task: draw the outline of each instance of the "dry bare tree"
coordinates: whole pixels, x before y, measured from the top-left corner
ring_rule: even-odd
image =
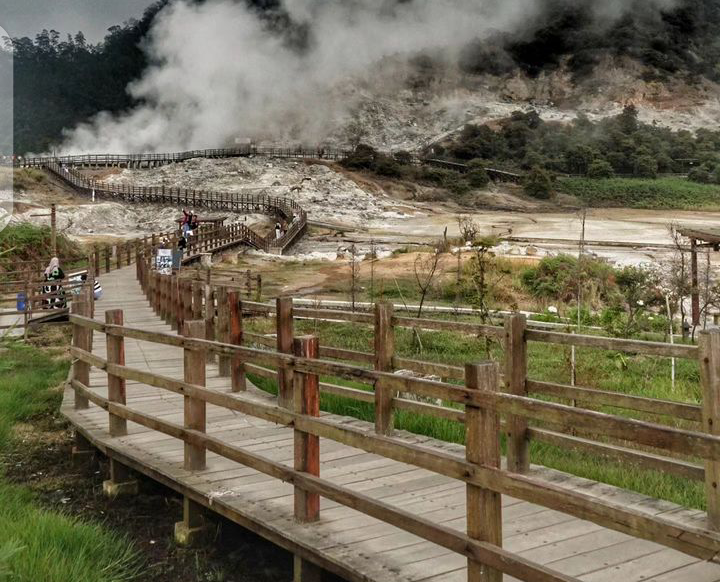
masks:
[[[418,287],[420,295],[420,299],[417,317],[421,317],[423,307],[429,291],[438,272],[442,255],[440,246],[439,245],[432,248],[430,252],[417,255],[414,262],[414,272],[416,283]]]
[[[480,234],[480,225],[469,216],[461,216],[463,215],[457,217],[457,221],[460,233],[460,236],[463,243],[473,243]]]

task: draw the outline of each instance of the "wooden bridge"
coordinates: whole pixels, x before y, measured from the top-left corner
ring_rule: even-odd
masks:
[[[396,317],[388,306],[380,303],[373,314],[295,308],[287,297],[271,305],[241,301],[235,292],[152,272],[147,249],[137,248],[137,264],[103,275],[103,312],[85,303],[72,315],[74,363],[61,410],[78,431],[78,456],[96,447],[111,458],[111,476],[104,489],[113,496],[136,491],[135,472],[160,482],[184,495],[184,520],[176,526],[176,539],[190,543],[207,530],[206,516],[213,512],[234,521],[294,553],[296,581],[319,581],[319,567],[352,581],[451,582],[455,581],[600,582],[720,582],[720,497],[716,488],[720,464],[720,332],[704,333],[699,347],[582,336],[526,329],[523,316],[510,316],[504,328],[457,322]],[[527,371],[527,341],[540,341],[698,360],[705,397],[703,407],[530,380]],[[698,511],[530,464],[528,443],[532,438],[617,460],[706,482],[708,512]],[[465,368],[398,358],[394,353],[394,327],[449,330],[497,338],[505,345],[504,376],[493,363],[468,364]],[[319,345],[313,337],[293,337],[293,317],[343,320],[375,327],[374,352],[366,353]],[[393,411],[399,409],[465,423],[465,448],[393,429]],[[319,392],[374,404],[374,424],[319,411]],[[276,319],[276,337],[243,334],[243,313],[264,313]],[[654,422],[582,408],[583,403],[603,404],[672,418],[670,423]],[[277,379],[278,397],[257,390],[247,375]],[[440,375],[446,381],[431,381],[391,373],[398,367]],[[532,397],[532,392],[575,400],[575,407]],[[508,461],[500,458],[500,432],[507,433]],[[369,387],[369,391],[330,383],[333,377]],[[441,405],[409,399],[408,394],[442,401]]]

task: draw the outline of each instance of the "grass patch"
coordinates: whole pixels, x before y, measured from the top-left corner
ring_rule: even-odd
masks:
[[[701,397],[698,362],[676,359],[676,383],[673,389],[670,378],[670,359],[647,356],[631,356],[605,350],[578,348],[576,353],[578,385],[605,390],[654,398],[699,403]],[[635,468],[631,465],[538,442],[531,442],[531,462],[673,502],[686,507],[705,509],[705,498],[703,484],[658,472]],[[399,356],[460,366],[467,362],[487,360],[488,356],[497,361],[503,361],[503,347],[497,342],[487,344],[484,339],[448,332],[420,332],[421,352],[411,330],[396,328],[396,352]],[[368,352],[373,350],[373,333],[371,327],[343,323],[300,320],[295,322],[296,334],[316,334],[323,345]],[[531,341],[528,345],[528,377],[536,380],[570,383],[570,348]],[[458,422],[402,411],[395,411],[395,428],[451,442],[464,444],[464,426]],[[373,404],[329,394],[321,394],[321,408],[332,413],[350,416],[371,422],[374,418]],[[602,406],[600,411],[682,427],[688,425],[684,421]],[[246,322],[246,331],[272,333],[273,320],[253,319]],[[254,376],[250,379],[263,390],[276,394],[275,381]],[[371,390],[368,386],[335,378],[320,378],[324,381],[355,388]]]
[[[556,187],[559,192],[577,197],[591,207],[621,207],[651,209],[680,209],[695,210],[700,207],[710,210],[720,208],[720,186],[692,182],[684,178],[668,177],[656,179],[624,178],[599,179],[581,178],[569,178],[558,180]]]
[[[17,261],[49,260],[51,256],[51,230],[49,226],[38,226],[28,223],[20,223],[16,224],[10,224],[0,231],[0,275],[4,272],[17,270]],[[63,269],[72,266],[75,262],[84,260],[84,254],[79,244],[69,239],[60,233],[57,237],[57,256],[63,259]],[[17,275],[12,278],[17,279]]]
[[[135,578],[139,572],[139,561],[132,545],[125,537],[115,535],[99,524],[88,523],[61,513],[42,509],[27,488],[7,484],[0,473],[0,581],[39,582],[118,582]],[[11,341],[0,342],[0,374],[3,380],[0,386],[0,456],[13,445],[13,426],[18,423],[39,422],[43,417],[55,414],[63,395],[56,388],[67,375],[69,363],[62,350],[42,350]]]

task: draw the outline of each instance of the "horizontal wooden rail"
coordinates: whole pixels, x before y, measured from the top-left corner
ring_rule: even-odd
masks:
[[[649,355],[693,359],[697,359],[698,350],[697,346],[646,341],[562,333],[527,329],[526,334],[526,340],[533,341],[593,348]]]
[[[649,355],[690,359],[697,359],[697,346],[688,345],[583,335],[532,329],[526,329],[525,334],[526,340],[564,345],[570,345]],[[457,332],[500,339],[504,339],[504,327],[472,323],[434,319],[394,316],[392,321],[394,326],[419,329]],[[350,312],[337,309],[315,309],[298,307],[293,309],[294,316],[301,318],[316,319],[326,321],[342,321],[373,324],[373,315],[362,312]],[[251,313],[271,315],[275,309],[274,305],[255,302],[243,302],[243,309]]]
[[[77,315],[71,315],[72,323],[108,334],[180,347],[202,348],[221,355],[238,355],[250,363],[275,366],[289,366],[300,372],[373,383],[379,380],[389,389],[415,394],[420,396],[471,405],[505,414],[513,415],[561,426],[577,426],[594,435],[621,439],[679,454],[720,461],[720,437],[599,412],[509,394],[480,392],[449,384],[360,368],[344,364],[320,360],[300,358],[289,355],[205,340],[180,337],[174,335],[100,323]]]
[[[682,402],[670,401],[625,394],[619,392],[607,391],[547,382],[528,380],[526,384],[528,392],[563,398],[594,405],[614,407],[657,415],[663,415],[675,418],[698,422],[702,421],[701,406]]]

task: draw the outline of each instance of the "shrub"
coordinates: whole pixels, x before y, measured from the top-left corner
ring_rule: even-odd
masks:
[[[393,156],[396,162],[403,165],[411,165],[413,162],[413,157],[411,153],[407,151],[402,150],[394,153]]]
[[[385,156],[379,156],[371,166],[374,171],[378,174],[389,177],[400,177],[402,174],[402,166],[395,159]]]
[[[545,170],[539,167],[534,167],[526,178],[524,185],[524,192],[528,195],[540,199],[549,199],[552,191],[552,180],[549,173]]]
[[[377,157],[377,151],[371,146],[364,144],[359,144],[349,156],[343,160],[342,164],[346,167],[352,169],[370,169],[373,165]]]
[[[646,178],[657,178],[658,165],[656,160],[651,155],[641,155],[635,160],[634,169],[634,174],[639,177]]]
[[[439,186],[445,186],[450,183],[458,177],[457,171],[456,172],[442,168],[427,166],[422,169],[420,176],[422,180],[426,181]]]
[[[693,168],[688,174],[688,180],[699,183],[706,184],[711,183],[711,175],[709,171],[703,166]]]
[[[588,177],[594,179],[605,179],[612,178],[615,173],[611,164],[605,160],[600,159],[596,159],[589,165],[587,173]]]
[[[484,168],[477,168],[479,169],[474,169],[469,172],[466,177],[469,185],[475,188],[482,188],[488,185],[490,180],[488,175]]]

